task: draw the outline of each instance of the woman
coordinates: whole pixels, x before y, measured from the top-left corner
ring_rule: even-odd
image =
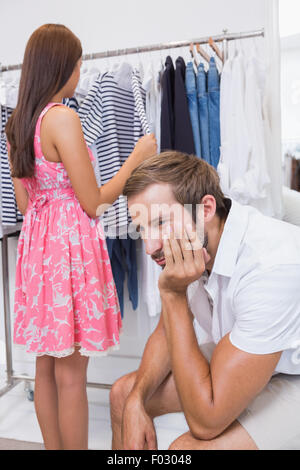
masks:
[[[61,104],[64,98],[73,96],[79,79],[82,51],[80,40],[64,25],[47,24],[37,29],[30,38],[25,51],[17,106],[6,128],[11,168],[18,207],[25,216],[19,240],[16,273],[14,343],[26,347],[26,352],[36,354],[35,407],[46,449],[88,449],[88,404],[86,390],[86,375],[89,356],[102,355],[109,349],[118,347],[121,317],[104,236],[100,225],[96,218],[103,205],[112,204],[122,192],[126,181],[136,167],[144,160],[156,153],[156,142],[153,135],[141,138],[123,166],[110,182],[98,189],[92,164],[94,158],[85,142],[77,113]]]

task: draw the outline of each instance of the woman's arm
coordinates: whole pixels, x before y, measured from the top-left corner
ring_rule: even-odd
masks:
[[[106,205],[101,212],[107,209],[107,205],[111,205],[122,193],[125,184],[134,169],[143,161],[156,153],[156,142],[153,135],[144,137],[139,141],[134,150],[117,174],[106,184],[99,188],[96,181],[95,175],[84,138],[79,117],[74,111],[64,107],[55,107],[47,113],[46,118],[47,131],[64,165],[70,179],[75,193],[82,207],[90,217],[95,217],[99,215],[99,206]]]
[[[25,215],[27,209],[29,197],[26,189],[20,179],[16,178],[12,178],[12,179],[14,186],[15,194],[16,198],[17,206],[22,215]]]

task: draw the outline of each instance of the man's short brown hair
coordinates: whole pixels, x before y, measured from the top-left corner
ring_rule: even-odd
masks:
[[[128,198],[142,192],[149,186],[153,184],[166,183],[171,186],[175,199],[183,205],[190,204],[194,207],[201,202],[204,196],[209,195],[213,196],[216,200],[217,214],[221,219],[227,218],[228,212],[224,195],[220,187],[220,182],[219,177],[215,169],[209,164],[195,156],[175,151],[168,151],[155,156],[145,161],[135,169],[125,185],[123,193]]]

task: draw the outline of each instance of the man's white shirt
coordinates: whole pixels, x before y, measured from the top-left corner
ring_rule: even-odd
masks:
[[[300,374],[300,291],[300,228],[265,216],[255,209],[232,201],[231,209],[224,227],[212,271],[208,278],[206,274],[188,287],[188,301],[194,317],[194,326],[199,345],[218,344],[221,339],[228,334],[231,342],[236,348],[252,354],[267,354],[284,351],[274,373]]]

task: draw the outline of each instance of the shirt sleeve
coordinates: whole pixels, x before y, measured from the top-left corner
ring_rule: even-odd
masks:
[[[89,146],[93,145],[97,140],[103,133],[103,118],[102,91],[101,80],[102,82],[102,77],[95,81],[93,85],[80,107],[78,111],[81,123],[84,136],[86,141]]]
[[[230,341],[237,348],[252,354],[269,354],[294,348],[300,337],[300,268],[297,264],[274,267],[270,268],[244,278],[236,292],[234,300],[234,309],[236,317],[235,323],[230,335]]]

